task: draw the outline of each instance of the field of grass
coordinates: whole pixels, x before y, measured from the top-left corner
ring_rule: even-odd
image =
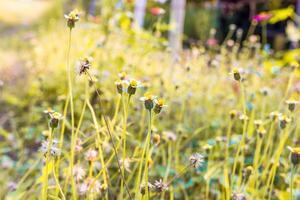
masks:
[[[300,200],[300,176],[299,172],[300,154],[300,127],[298,102],[300,93],[299,49],[276,52],[263,47],[249,29],[249,37],[243,42],[229,38],[223,44],[210,46],[195,45],[175,56],[171,54],[166,39],[151,31],[133,30],[130,25],[132,19],[124,12],[118,11],[107,21],[81,18],[78,22],[75,13],[51,20],[42,25],[13,33],[0,42],[0,134],[0,199],[144,199],[171,199],[212,200],[217,199],[232,200],[277,200]]]

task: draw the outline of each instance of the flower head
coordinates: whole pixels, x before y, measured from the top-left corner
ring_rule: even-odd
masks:
[[[279,122],[280,128],[284,129],[285,128],[287,124],[291,122],[291,118],[290,118],[285,115],[281,115],[279,118]]]
[[[81,58],[78,63],[77,66],[78,69],[77,70],[79,75],[83,75],[81,74],[87,73],[87,72],[90,68],[92,64],[93,58],[91,57],[86,56],[86,57]]]
[[[299,101],[292,99],[290,99],[286,101],[286,104],[288,104],[288,109],[292,112],[295,110],[296,104],[300,103],[299,102]]]
[[[134,95],[136,92],[136,90],[139,86],[140,88],[140,82],[135,79],[130,79],[130,81],[128,81],[124,82],[128,85],[127,92],[129,95]]]
[[[97,193],[96,194],[100,192],[102,188],[102,186],[99,181],[93,178],[87,178],[79,187],[79,192],[82,194],[86,194],[90,191],[91,194]]]
[[[258,23],[266,21],[270,19],[272,15],[266,12],[263,12],[259,14],[254,16],[253,18],[253,22],[254,21]]]
[[[290,159],[293,164],[296,165],[300,164],[300,147],[294,148],[293,148],[289,146],[287,148],[289,149],[291,153],[290,155]]]
[[[239,81],[241,80],[241,74],[239,69],[238,68],[234,68],[230,74],[232,74],[234,78],[234,80]]]
[[[50,155],[55,158],[61,154],[61,150],[57,147],[58,141],[57,143],[55,139],[54,141],[53,139],[52,144],[50,147]],[[47,154],[48,150],[48,146],[50,145],[48,139],[47,141],[43,141],[39,150],[45,155]]]
[[[231,197],[232,200],[246,200],[246,198],[244,194],[242,193],[238,193],[234,192]]]
[[[167,106],[168,105],[164,104],[164,100],[162,99],[155,99],[154,102],[155,104],[154,111],[157,115],[158,114],[161,112],[162,108]]]
[[[203,165],[204,161],[204,157],[200,154],[198,153],[194,153],[196,154],[192,154],[189,159],[190,163],[191,166],[196,169],[197,168],[198,168]]]
[[[66,20],[67,18],[67,26],[71,29],[75,27],[75,23],[80,20],[79,11],[76,9],[72,11],[68,14],[65,14],[64,16]]]
[[[168,190],[168,184],[165,183],[161,180],[163,179],[158,179],[160,180],[156,180],[153,185],[153,189],[157,192],[162,192]]]
[[[52,112],[48,112],[50,119],[50,120],[49,124],[52,129],[53,127],[53,129],[58,127],[58,125],[59,121],[63,118],[61,114],[57,112],[51,111]]]
[[[96,161],[98,156],[98,152],[96,150],[90,149],[86,152],[85,156],[87,161],[88,160],[89,162],[93,162]]]
[[[79,165],[75,165],[73,169],[73,175],[75,178],[77,182],[81,180],[85,177],[86,174],[83,168]]]
[[[144,102],[145,108],[150,111],[151,110],[153,109],[154,105],[154,101],[156,98],[157,97],[151,94],[145,94],[144,96],[139,99]]]

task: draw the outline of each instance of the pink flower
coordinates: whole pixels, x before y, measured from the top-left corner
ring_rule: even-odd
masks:
[[[214,38],[209,38],[206,42],[208,46],[216,46],[218,43],[218,41]]]
[[[165,10],[163,8],[157,7],[153,7],[150,9],[150,13],[154,16],[160,16],[164,14],[165,14]]]
[[[254,16],[252,19],[257,22],[259,23],[260,22],[266,21],[270,19],[272,15],[265,12],[263,12],[259,14]]]

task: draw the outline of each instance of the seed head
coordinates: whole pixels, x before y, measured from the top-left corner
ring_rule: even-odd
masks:
[[[93,58],[91,57],[86,56],[86,57],[81,58],[78,63],[77,67],[79,68],[77,69],[80,76],[81,75],[87,73],[87,72],[90,68],[92,65]]]
[[[72,11],[68,14],[65,14],[64,16],[67,21],[67,26],[71,29],[75,27],[75,23],[80,20],[79,11],[76,9]]]
[[[193,154],[192,154],[189,159],[190,163],[191,166],[196,169],[202,166],[204,162],[204,158],[201,154],[197,153]]]

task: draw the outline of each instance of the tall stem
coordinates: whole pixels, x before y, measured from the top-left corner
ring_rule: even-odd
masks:
[[[52,137],[54,130],[53,128],[52,128],[49,135],[48,144],[47,150],[46,159],[44,170],[43,179],[42,198],[42,200],[47,200],[48,181],[49,168],[50,156],[50,152],[52,144]]]

